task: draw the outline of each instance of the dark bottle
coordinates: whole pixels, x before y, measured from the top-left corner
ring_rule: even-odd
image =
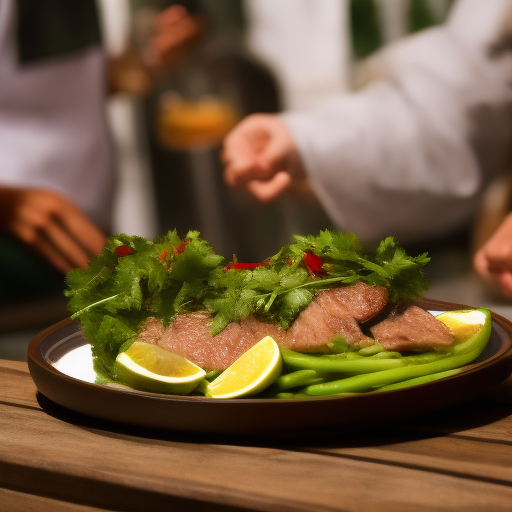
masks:
[[[274,78],[267,68],[245,51],[243,43],[243,21],[241,0],[213,0],[185,4],[189,11],[201,13],[206,18],[207,32],[180,67],[157,78],[154,84],[154,89],[145,106],[145,121],[149,134],[149,152],[153,170],[153,178],[159,227],[159,233],[176,228],[182,237],[188,229],[197,229],[211,243],[215,250],[230,259],[235,252],[239,260],[258,261],[272,254],[284,243],[280,221],[279,205],[260,205],[244,191],[228,189],[223,183],[220,153],[222,141],[227,132],[242,118],[253,112],[277,112],[280,108],[279,93]]]

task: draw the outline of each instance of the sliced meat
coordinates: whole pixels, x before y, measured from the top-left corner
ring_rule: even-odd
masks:
[[[251,333],[255,339],[255,343],[259,341],[266,336],[270,336],[281,346],[285,341],[288,333],[278,325],[257,320],[254,316],[251,316],[241,322],[241,328]]]
[[[149,343],[157,344],[157,342],[163,335],[165,331],[164,327],[162,323],[159,319],[153,317],[149,317],[146,321],[144,325],[138,336],[138,341]]]
[[[389,299],[389,294],[387,288],[380,286],[373,286],[360,282],[354,284],[325,290],[320,292],[319,296],[330,296],[333,301],[337,301],[347,308],[352,316],[359,322],[365,322],[379,313],[386,305]]]
[[[347,308],[335,297],[331,290],[326,290],[319,293],[306,309],[302,311],[287,332],[286,339],[281,342],[282,346],[302,352],[312,352],[327,351],[326,345],[337,337],[342,337],[350,344],[367,344],[368,339],[361,330],[358,323]]]
[[[343,337],[349,344],[366,345],[372,342],[361,330],[357,320],[363,321],[377,314],[387,303],[387,292],[385,288],[368,286],[362,283],[322,291],[298,317],[287,332],[278,325],[262,322],[251,316],[239,323],[232,322],[220,333],[214,337],[211,334],[211,318],[205,311],[177,316],[172,325],[165,330],[159,320],[152,318],[148,319],[139,336],[139,340],[156,344],[168,350],[187,358],[205,369],[225,369],[246,351],[265,336],[271,335],[280,346],[304,352],[320,352],[327,351],[327,344],[337,337]]]
[[[382,346],[387,349],[399,351],[422,351],[432,349],[437,349],[446,347],[453,343],[453,336],[447,327],[432,315],[418,306],[412,305],[396,307],[386,319],[371,328],[371,333]]]
[[[187,358],[203,368],[208,369],[225,369],[246,351],[256,343],[253,334],[246,329],[243,329],[239,323],[232,322],[220,333],[214,337],[211,334],[211,319],[208,314],[199,312],[183,315],[179,315],[156,343],[161,347]]]

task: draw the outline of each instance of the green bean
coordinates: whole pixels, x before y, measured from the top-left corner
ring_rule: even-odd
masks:
[[[401,352],[389,351],[382,351],[366,357],[373,359],[395,359],[404,357],[399,353]]]
[[[455,346],[450,354],[438,356],[436,360],[434,357],[426,357],[430,354],[406,357],[398,360],[389,360],[367,361],[367,363],[402,362],[408,360],[413,362],[405,366],[392,368],[365,374],[356,375],[342,379],[325,383],[312,385],[305,388],[304,393],[314,396],[320,396],[350,392],[363,392],[379,387],[385,386],[412,379],[455,369],[469,363],[478,357],[484,349],[489,339],[492,329],[489,310],[480,309],[486,316],[486,321],[480,330],[478,331],[466,341]],[[349,363],[353,364],[362,363],[362,361],[354,361],[350,362],[342,361],[328,361],[332,363]]]
[[[295,398],[295,394],[290,392],[280,392],[273,395],[272,394],[272,398],[284,399],[288,399]]]
[[[348,352],[346,358],[348,360],[355,360],[359,359],[359,360],[363,359],[363,356],[356,352]]]
[[[411,356],[399,358],[373,359],[366,357],[362,357],[338,359],[325,358],[325,357],[299,353],[288,349],[282,349],[283,362],[288,366],[294,368],[315,370],[324,373],[349,373],[353,374],[368,373],[403,367],[412,363],[414,364],[439,360],[447,356],[433,353],[416,356]]]
[[[207,394],[207,389],[209,382],[209,381],[204,378],[204,379],[201,380],[198,385],[195,389],[194,392],[199,393],[205,395]]]
[[[385,351],[384,347],[379,343],[375,343],[367,347],[364,347],[358,351],[358,353],[365,356],[368,355],[373,355],[377,353]]]
[[[314,370],[300,370],[282,375],[274,382],[273,386],[282,391],[293,388],[310,385],[324,381],[324,375]]]
[[[212,381],[218,376],[222,373],[222,370],[211,370],[207,372],[205,376],[206,380],[211,381]]]
[[[293,393],[289,392],[281,392],[274,395],[273,398],[286,399],[299,399],[304,398],[309,399],[313,398],[313,397],[302,392],[297,392]]]
[[[362,392],[370,390],[374,388],[407,380],[460,367],[474,360],[482,352],[478,350],[470,351],[454,356],[450,356],[434,362],[424,364],[412,365],[364,374],[357,375],[334,381],[309,386],[304,390],[306,394],[314,396],[321,396],[351,392]]]
[[[320,357],[328,359],[335,359],[333,360],[340,359],[346,359],[349,353],[350,352],[341,352],[343,353],[327,354],[319,354],[318,357]]]
[[[375,353],[361,354],[361,350],[357,352],[348,352],[332,354],[319,354],[318,357],[329,359],[355,359],[363,357],[367,359],[395,359],[404,357],[399,352],[393,351],[383,351]],[[355,354],[356,356],[355,358],[350,354]]]
[[[386,391],[390,391],[414,386],[427,383],[447,377],[460,373],[462,371],[461,368],[454,369],[427,375],[403,381],[393,384],[383,386],[375,390],[379,392]]]

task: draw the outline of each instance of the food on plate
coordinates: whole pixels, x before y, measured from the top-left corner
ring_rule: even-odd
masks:
[[[301,312],[287,331],[279,325],[259,320],[252,315],[239,322],[231,322],[219,333],[214,336],[211,331],[211,315],[204,311],[178,315],[168,327],[164,328],[162,322],[152,317],[147,320],[139,334],[138,339],[159,345],[167,350],[177,353],[193,361],[198,365],[209,370],[225,369],[266,335],[272,336],[280,346],[307,352],[329,352],[328,344],[337,336],[341,336],[352,345],[371,343],[367,335],[363,334],[358,322],[370,319],[380,312],[386,304],[388,295],[387,288],[380,286],[370,286],[361,282],[341,288],[334,288],[320,291],[308,306]]]
[[[411,304],[402,304],[395,307],[385,319],[374,326],[370,330],[374,338],[386,349],[404,351],[404,350],[419,351],[446,347],[451,345],[454,340],[454,336],[448,327],[423,309]]]
[[[137,379],[151,371],[135,356],[135,361],[144,371],[136,368],[130,355],[136,349],[176,355],[207,372],[193,393],[215,396],[245,396],[256,392],[250,385],[265,366],[264,357],[255,348],[272,340],[284,362],[282,370],[264,379],[266,396],[280,397],[367,391],[398,383],[395,377],[386,377],[385,371],[395,371],[407,381],[427,374],[403,370],[447,361],[456,356],[456,348],[464,344],[455,332],[453,318],[446,324],[413,303],[429,288],[423,270],[429,259],[425,253],[412,258],[389,236],[372,253],[365,252],[354,234],[325,231],[314,236],[296,236],[293,242],[262,263],[241,263],[235,257],[228,262],[194,231],[190,232],[182,240],[174,230],[155,240],[122,235],[110,238],[104,251],[85,268],[73,270],[67,276],[69,307],[73,318],[79,318],[82,330],[92,346],[96,372],[104,379],[127,383],[126,368],[133,387],[143,389]],[[241,378],[240,369],[248,354],[259,354],[252,370]],[[452,371],[451,363],[432,367],[431,373]],[[237,377],[226,378],[233,365],[237,368]],[[162,392],[161,377],[150,376]],[[212,392],[223,382],[228,392]],[[373,384],[357,384],[357,376]],[[382,374],[367,380],[367,373]],[[343,385],[334,382],[349,381]]]
[[[445,313],[446,316],[437,321],[444,323],[443,320],[450,319],[455,315],[461,320],[462,324],[470,323],[478,329],[471,334],[471,329],[463,328],[452,331],[458,343],[452,346],[448,353],[429,353],[401,357],[396,359],[387,359],[376,360],[381,364],[374,365],[372,359],[362,360],[329,360],[320,370],[324,372],[348,374],[352,372],[358,374],[340,379],[330,379],[326,382],[315,383],[305,387],[301,392],[309,396],[319,396],[370,391],[396,383],[410,381],[417,378],[430,376],[457,369],[471,362],[481,354],[487,343],[491,332],[491,312],[486,309]],[[300,354],[294,358],[288,353],[284,351],[283,356],[284,362],[294,367],[311,369],[311,365],[306,361],[300,362],[304,355]],[[408,385],[416,385],[420,382],[409,382]],[[360,363],[356,371],[356,363]],[[320,367],[316,366],[317,372]]]

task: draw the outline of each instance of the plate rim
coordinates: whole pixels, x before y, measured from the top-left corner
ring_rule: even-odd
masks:
[[[166,400],[170,399],[184,401],[220,403],[218,399],[199,396],[162,394],[135,390],[127,390],[84,381],[65,374],[61,372],[41,356],[38,350],[42,342],[50,335],[67,326],[75,325],[79,333],[79,325],[69,317],[57,323],[50,326],[38,334],[30,341],[27,353],[28,359],[42,368],[65,380],[76,382],[89,386],[94,386],[108,392],[137,395],[144,397],[158,397]],[[505,347],[481,363],[465,365],[464,374],[477,371],[481,368],[490,365],[497,359],[506,356],[509,351],[512,359],[512,321],[505,318],[491,311],[492,322],[498,324],[501,328],[510,333],[509,347]],[[270,403],[276,402],[280,403],[317,400],[348,399],[352,396],[320,396],[313,397],[285,399],[265,398],[235,398],[224,402],[249,403],[259,402]],[[426,298],[414,303],[426,309],[426,303],[429,309],[445,311],[463,309],[478,309],[478,308],[461,304]],[[456,379],[459,374],[442,378],[442,380]],[[378,393],[382,394],[395,393],[402,390],[391,390]],[[417,386],[425,386],[433,383],[425,383]],[[367,394],[359,394],[358,399]]]
[[[166,395],[135,390],[129,390],[88,382],[62,373],[45,360],[40,349],[42,343],[50,336],[62,329],[73,325],[79,333],[79,325],[69,317],[49,327],[38,334],[31,340],[27,352],[30,373],[39,391],[58,404],[74,411],[108,421],[118,421],[114,418],[107,416],[111,413],[95,414],[84,411],[82,403],[79,407],[65,403],[55,395],[49,396],[40,389],[41,376],[49,374],[52,380],[51,387],[58,381],[63,384],[67,383],[70,389],[88,396],[99,396],[106,401],[113,400],[121,408],[121,403],[133,401],[137,404],[149,407],[164,405],[184,409],[204,406],[205,409],[215,408],[229,414],[240,408],[246,411],[247,406],[257,409],[270,407],[274,411],[298,411],[301,406],[314,409],[346,404],[349,409],[351,404],[372,403],[376,400],[384,402],[396,400],[402,396],[406,399],[419,394],[440,391],[451,382],[455,382],[455,395],[464,393],[461,389],[462,384],[469,383],[475,374],[484,372],[492,384],[485,386],[485,391],[505,380],[512,371],[512,322],[505,318],[491,311],[493,326],[497,325],[503,330],[506,336],[498,333],[500,340],[505,340],[496,353],[480,363],[470,364],[460,373],[435,381],[408,388],[372,393],[368,393],[345,396],[333,396],[283,399],[269,398],[238,398],[223,400],[199,396]],[[431,299],[425,299],[415,303],[425,309],[445,311],[457,309],[478,309],[471,306]],[[238,429],[234,426],[232,430],[211,430],[203,428],[193,431],[199,433],[222,433],[231,434]],[[152,428],[151,423],[147,424],[143,420],[132,421],[123,420],[119,422]],[[157,427],[169,430],[184,430],[171,426]],[[457,403],[473,396],[474,394],[461,400],[453,399],[452,403]],[[425,410],[430,412],[439,408],[434,406]],[[411,414],[403,413],[407,418]],[[444,397],[441,402],[449,400]],[[495,371],[490,375],[493,366]],[[261,435],[270,433],[263,431]]]

